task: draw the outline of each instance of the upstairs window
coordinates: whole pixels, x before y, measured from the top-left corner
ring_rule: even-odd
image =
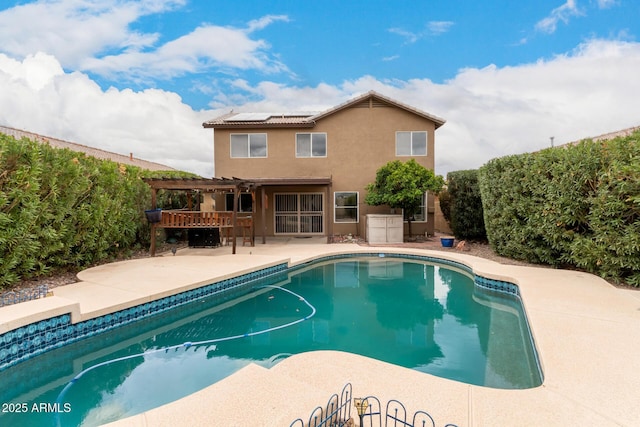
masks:
[[[327,157],[327,133],[298,133],[296,136],[296,157],[306,158],[311,157]]]
[[[253,134],[231,134],[230,144],[231,158],[267,158],[267,135],[264,133],[255,133]]]
[[[421,131],[400,131],[396,133],[396,156],[427,156],[427,132]]]

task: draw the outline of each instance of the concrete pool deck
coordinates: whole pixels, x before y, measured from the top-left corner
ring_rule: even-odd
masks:
[[[375,395],[385,404],[388,399],[396,399],[404,403],[409,414],[421,409],[432,415],[439,427],[451,422],[459,426],[640,426],[640,292],[616,288],[595,276],[583,272],[506,265],[456,252],[322,243],[316,239],[272,240],[252,247],[238,247],[237,255],[231,255],[228,246],[212,249],[181,249],[177,254],[115,263],[89,269],[77,274],[80,282],[53,289],[54,296],[30,305],[30,310],[49,312],[73,305],[75,321],[91,318],[129,306],[200,286],[247,271],[284,262],[296,264],[328,254],[378,251],[416,254],[457,261],[467,265],[477,274],[488,278],[512,282],[519,286],[544,373],[544,383],[540,387],[524,390],[501,390],[459,383],[353,354],[329,351],[313,352],[290,356],[270,369],[249,365],[227,378],[187,397],[141,414],[114,422],[110,426],[287,426],[298,417],[306,421],[314,407],[324,406],[332,393],[339,393],[348,381],[352,384],[354,397]],[[0,311],[0,329],[20,323],[39,314],[16,310],[20,305],[11,310]]]

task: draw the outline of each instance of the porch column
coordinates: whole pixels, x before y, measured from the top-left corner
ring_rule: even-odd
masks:
[[[256,194],[255,187],[251,187],[252,207],[251,228],[251,246],[255,246],[255,223],[257,218],[256,217]],[[243,240],[243,244],[244,246],[244,242]]]
[[[154,223],[152,224],[151,225],[151,235],[150,252],[150,256],[154,258],[156,251],[156,224]]]
[[[262,244],[266,244],[266,233],[267,229],[266,218],[266,211],[267,197],[265,193],[265,189],[264,186],[261,186],[261,206],[262,228]]]
[[[237,214],[239,203],[239,188],[237,185],[234,190],[234,198],[232,216],[232,225],[233,223],[232,232],[233,236],[232,237],[232,254],[236,254],[236,246],[237,218]]]
[[[333,239],[333,219],[335,215],[334,211],[335,207],[331,192],[332,188],[332,176],[331,181],[327,186],[325,190],[327,195],[326,200],[327,200],[326,205],[326,209],[324,210],[328,213],[325,215],[325,219],[327,226],[327,243],[331,243]]]
[[[150,256],[153,257],[155,256],[156,248],[156,227],[155,223],[151,224],[150,248]],[[157,206],[157,189],[152,187],[151,196],[151,208],[156,210]]]

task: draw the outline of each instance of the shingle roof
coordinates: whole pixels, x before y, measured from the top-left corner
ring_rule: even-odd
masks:
[[[35,133],[4,126],[0,126],[0,133],[12,136],[17,139],[26,138],[33,141],[47,144],[56,148],[66,148],[74,151],[83,153],[93,157],[105,160],[110,160],[119,163],[138,167],[146,170],[159,171],[167,171],[175,169],[165,165],[133,157],[132,153],[128,156],[115,153],[63,140],[41,135]]]
[[[237,113],[231,112],[203,123],[203,127],[208,128],[243,128],[286,127],[311,127],[315,126],[316,121],[320,120],[337,112],[356,105],[367,100],[377,103],[400,108],[434,122],[436,129],[444,124],[445,120],[408,105],[402,103],[373,91],[368,92],[322,112],[316,113],[311,112],[305,113],[280,113],[276,114],[264,113]]]

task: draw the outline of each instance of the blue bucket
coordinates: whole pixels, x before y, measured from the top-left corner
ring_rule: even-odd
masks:
[[[442,247],[453,247],[454,241],[456,239],[447,237],[442,237],[441,240]]]

